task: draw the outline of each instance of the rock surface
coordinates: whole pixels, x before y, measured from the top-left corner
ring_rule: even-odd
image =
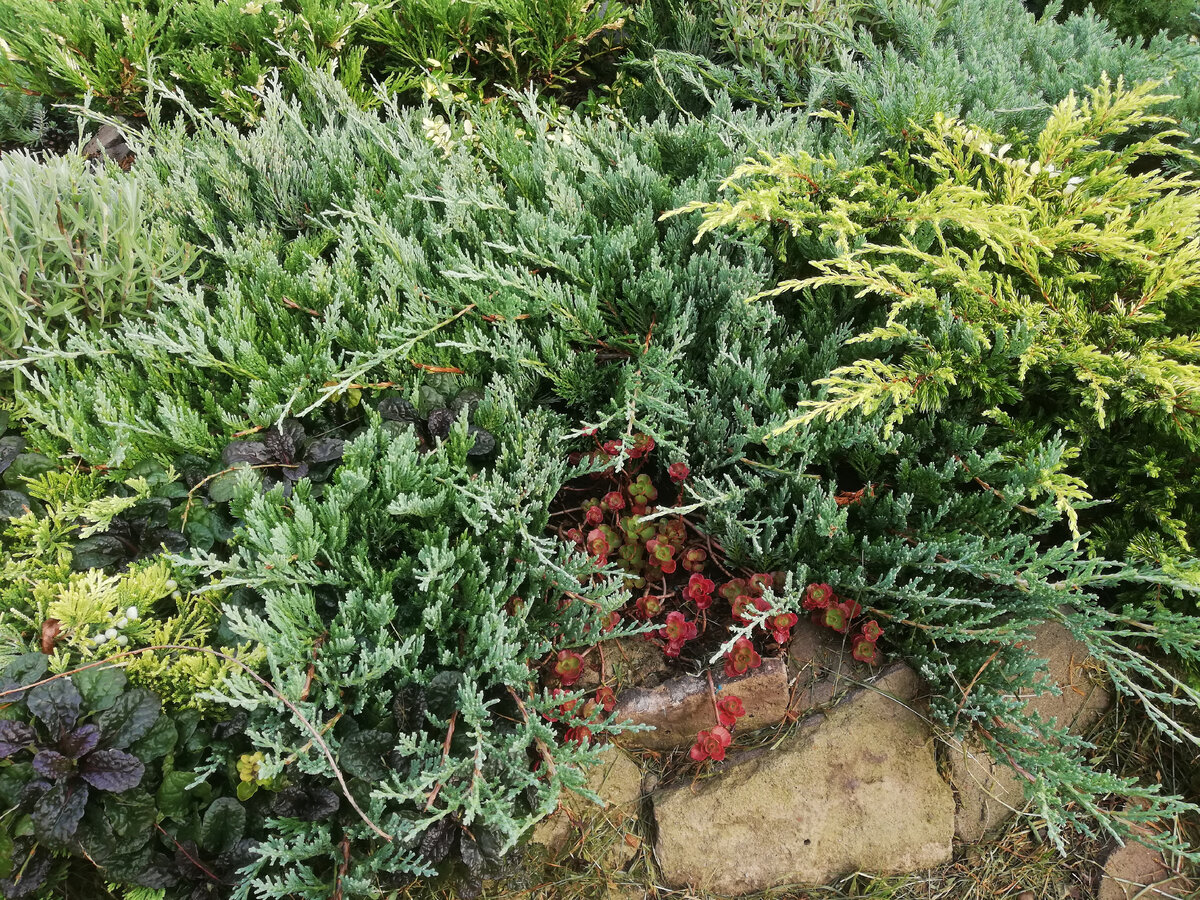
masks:
[[[707,676],[684,676],[671,677],[656,687],[637,687],[624,690],[617,697],[616,715],[620,719],[654,726],[655,730],[623,734],[617,741],[624,746],[661,750],[685,749],[693,744],[699,731],[709,729],[718,724],[714,710]],[[735,678],[726,678],[721,670],[712,670],[717,699],[732,693],[741,699],[747,715],[739,721],[739,731],[745,732],[773,725],[783,720],[788,708],[788,677],[786,664],[781,659],[763,659],[761,666]]]
[[[1081,733],[1093,726],[1110,704],[1109,691],[1092,679],[1085,645],[1077,641],[1062,624],[1047,622],[1037,629],[1030,649],[1048,662],[1047,686],[1056,684],[1062,692],[1057,696],[1046,692],[1029,697],[1025,708],[1047,719],[1055,719],[1062,726],[1070,726],[1074,732]],[[1011,768],[993,760],[976,741],[950,746],[947,777],[955,790],[958,802],[955,825],[957,839],[968,842],[978,842],[1025,806],[1022,781]]]
[[[605,805],[601,807],[578,795],[564,794],[559,810],[535,826],[531,842],[543,845],[556,855],[568,853],[585,838],[591,838],[592,845],[604,847],[603,858],[596,861],[606,868],[614,870],[624,865],[640,846],[640,839],[627,840],[627,835],[632,835],[639,814],[638,803],[642,794],[642,771],[627,754],[615,747],[611,747],[603,753],[601,762],[590,771],[586,786],[604,800]]]
[[[954,822],[954,797],[937,770],[931,733],[926,721],[908,708],[920,690],[920,680],[907,666],[896,664],[886,668],[872,689],[858,689],[828,712],[804,719],[794,734],[777,747],[730,761],[711,777],[665,790],[653,798],[657,829],[656,854],[665,881],[670,885],[737,896],[787,883],[825,883],[856,870],[892,874],[931,867],[950,859]]]
[[[123,134],[113,125],[105,124],[99,128],[96,134],[83,148],[83,155],[89,159],[104,156],[112,160],[125,169],[129,168],[133,161],[134,155]]]
[[[793,687],[790,709],[800,715],[816,708],[828,705],[837,697],[853,689],[871,677],[872,668],[864,664],[857,663],[849,653],[847,639],[827,628],[821,628],[802,618],[794,627],[788,653],[788,665],[793,678]]]
[[[613,639],[601,642],[598,648],[599,652],[591,654],[580,682],[580,687],[589,688],[598,686],[602,682],[600,669],[603,664],[603,682],[609,684],[649,687],[659,684],[670,676],[670,670],[661,648],[645,640],[636,637]]]
[[[1130,839],[1121,846],[1114,847],[1104,861],[1102,878],[1096,896],[1097,900],[1125,900],[1157,898],[1195,898],[1200,886],[1171,869],[1159,852]],[[1138,827],[1134,832],[1148,834],[1146,827]]]

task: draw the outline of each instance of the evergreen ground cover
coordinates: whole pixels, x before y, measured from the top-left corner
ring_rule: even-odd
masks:
[[[1029,14],[1014,0],[683,3],[501,2],[191,4],[176,16],[155,3],[19,2],[0,13],[1,140],[33,147],[0,156],[0,664],[0,888],[6,896],[349,898],[419,890],[440,876],[472,895],[566,790],[578,790],[602,740],[622,727],[605,695],[575,685],[583,660],[601,638],[643,633],[683,663],[745,665],[779,647],[825,586],[875,625],[870,651],[907,660],[930,682],[939,729],[976,737],[1027,775],[1027,795],[1053,846],[1196,814],[1194,802],[1107,764],[1087,741],[1023,715],[1012,693],[1039,678],[1022,641],[1045,619],[1063,621],[1162,741],[1199,747],[1200,621],[1195,553],[1200,217],[1194,171],[1200,57],[1183,32],[1127,40],[1090,12]],[[137,158],[129,171],[37,148],[46,106],[60,100],[91,118],[118,113]],[[1172,852],[1197,856],[1178,827],[1153,838]]]

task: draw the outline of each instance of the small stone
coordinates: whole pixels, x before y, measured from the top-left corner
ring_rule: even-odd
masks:
[[[1125,840],[1124,845],[1114,847],[1105,859],[1102,879],[1096,896],[1098,900],[1131,900],[1135,898],[1195,898],[1199,886],[1169,867],[1160,852],[1137,842],[1133,836]],[[1144,825],[1134,828],[1135,834],[1149,835],[1149,831]]]
[[[589,664],[580,681],[580,687],[595,688],[601,683],[601,660],[604,666],[603,683],[646,687],[659,684],[670,676],[670,669],[660,647],[639,637],[603,640],[595,652],[589,654]]]
[[[622,735],[616,739],[623,746],[662,750],[684,749],[693,745],[699,732],[718,725],[707,675],[674,677],[653,688],[631,688],[618,693],[616,712],[617,720],[655,726],[653,731],[633,732]],[[740,698],[747,714],[737,722],[738,733],[744,733],[779,723],[787,713],[788,683],[786,666],[782,659],[763,659],[761,666],[738,677],[727,678],[721,670],[712,670],[713,682],[717,698],[731,694]]]
[[[855,870],[890,875],[932,867],[950,860],[954,818],[953,794],[937,771],[932,733],[924,718],[907,708],[922,689],[920,679],[904,664],[894,664],[879,675],[874,687],[856,690],[826,712],[801,721],[795,733],[774,749],[750,753],[707,776],[663,791],[653,798],[657,833],[655,852],[665,881],[672,887],[730,895],[748,894],[784,884],[826,884]]]
[[[99,128],[96,134],[83,148],[83,155],[89,159],[104,156],[111,159],[123,168],[129,168],[133,161],[134,154],[120,130],[108,123]]]

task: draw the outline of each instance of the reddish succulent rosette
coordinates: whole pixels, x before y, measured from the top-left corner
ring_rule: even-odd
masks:
[[[725,752],[732,742],[732,735],[724,726],[717,726],[710,730],[699,732],[696,742],[690,750],[690,757],[698,763],[708,759],[721,762],[725,757]]]
[[[834,592],[827,583],[809,584],[802,602],[803,609],[811,611],[825,609],[832,605],[835,598]]]
[[[574,684],[582,676],[584,669],[584,659],[580,654],[572,650],[560,650],[554,666],[554,671],[563,686],[568,687]]]
[[[750,640],[745,637],[740,637],[735,642],[732,648],[724,654],[725,666],[725,673],[727,677],[734,677],[742,675],[748,671],[761,665],[761,658]]]
[[[727,695],[717,703],[717,712],[720,725],[726,728],[732,728],[736,723],[738,719],[746,715],[742,700],[734,695]]]

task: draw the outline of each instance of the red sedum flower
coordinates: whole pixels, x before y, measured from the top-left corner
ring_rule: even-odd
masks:
[[[877,642],[882,635],[883,631],[881,627],[876,620],[869,620],[863,624],[861,629],[862,637],[867,641],[873,643]]]
[[[739,676],[751,669],[761,666],[761,658],[748,638],[740,637],[735,642],[733,647],[725,655],[725,673],[727,677],[734,677]]]
[[[867,639],[862,635],[856,635],[853,640],[852,655],[854,659],[868,664],[874,666],[878,665],[880,661],[880,653],[876,643]]]
[[[779,613],[768,618],[765,623],[776,643],[783,644],[789,639],[791,628],[798,622],[798,616],[794,613]]]
[[[653,438],[643,433],[634,434],[634,443],[629,452],[630,457],[635,459],[644,457],[652,451],[656,445]]]
[[[735,695],[727,695],[717,703],[717,712],[720,725],[726,728],[732,728],[738,719],[746,715],[746,711],[740,698]]]
[[[693,573],[699,573],[703,571],[704,565],[707,558],[707,553],[703,548],[693,547],[684,551],[681,558],[681,563],[684,569]]]
[[[671,480],[677,484],[680,484],[688,478],[690,474],[690,469],[684,462],[677,462],[671,464],[668,468],[668,474]]]
[[[618,626],[621,621],[621,616],[618,611],[614,610],[606,615],[603,619],[602,633],[610,633]]]
[[[835,598],[832,588],[826,583],[808,585],[802,603],[804,609],[812,611],[828,608]]]
[[[687,621],[683,613],[678,611],[673,611],[667,615],[666,625],[658,630],[658,635],[668,642],[665,650],[666,656],[677,657],[685,642],[694,639],[697,635],[697,627],[694,622]]]
[[[582,676],[584,669],[584,659],[580,654],[572,650],[560,650],[553,670],[563,685],[568,687],[574,684]]]
[[[710,607],[712,603],[712,593],[715,588],[715,583],[711,580],[698,573],[692,574],[683,592],[685,598],[693,602],[699,610],[704,610]]]
[[[656,595],[644,595],[636,600],[635,609],[639,618],[646,620],[653,618],[662,612],[663,606],[661,598]]]
[[[595,700],[606,713],[611,713],[615,707],[616,703],[616,699],[615,694],[612,688],[606,685],[603,685],[597,689],[595,696]]]
[[[725,751],[732,742],[732,737],[729,731],[723,726],[718,726],[710,730],[699,732],[696,742],[691,749],[690,755],[693,760],[700,762],[709,759],[720,761],[725,758]]]
[[[568,742],[573,742],[582,745],[589,743],[592,737],[592,733],[590,729],[585,726],[580,725],[568,728],[564,734],[564,740]]]
[[[846,633],[849,627],[849,621],[843,609],[839,606],[830,606],[832,607],[815,610],[812,614],[812,621],[819,626],[828,627],[840,633]]]

